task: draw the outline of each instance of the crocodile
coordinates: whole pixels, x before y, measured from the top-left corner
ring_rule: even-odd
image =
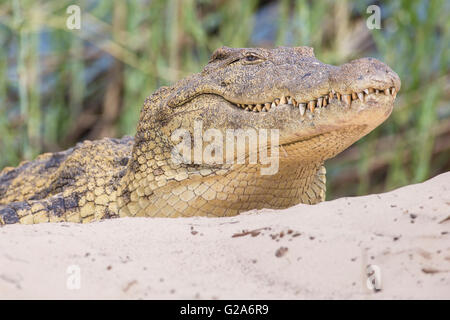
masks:
[[[231,216],[254,209],[271,208],[286,208],[300,203],[315,204],[325,200],[326,181],[324,161],[336,155],[370,132],[390,116],[401,83],[398,76],[389,66],[372,57],[354,60],[337,67],[323,63],[315,57],[312,47],[253,48],[236,48],[222,47],[214,51],[208,63],[199,73],[191,75],[167,87],[161,87],[145,100],[134,137],[112,138],[81,142],[66,151],[42,154],[34,160],[20,163],[16,168],[7,167],[0,172],[0,224],[55,222],[87,222],[120,217],[184,217],[199,216],[216,217]],[[276,170],[270,174],[262,174],[261,170],[268,163],[249,161],[254,152],[250,140],[245,140],[240,159],[233,155],[224,162],[224,153],[214,147],[224,145],[218,142],[213,144],[213,153],[209,144],[199,144],[180,158],[181,147],[196,144],[195,125],[202,135],[212,128],[227,137],[226,142],[234,148],[226,133],[233,130],[232,140],[251,130],[270,130],[277,139],[258,140],[257,154],[269,153],[278,160]],[[212,162],[207,156],[199,161],[189,160],[195,150],[215,157]],[[182,128],[187,135],[173,139]]]

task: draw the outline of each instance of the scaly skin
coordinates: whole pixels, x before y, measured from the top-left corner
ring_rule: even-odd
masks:
[[[213,216],[218,217],[235,215],[251,209],[272,208],[285,208],[299,203],[314,204],[325,200],[325,174],[324,161],[339,153],[383,122],[391,113],[395,97],[400,88],[400,79],[388,66],[372,58],[359,59],[338,67],[323,64],[314,57],[313,50],[307,47],[264,49],[235,49],[224,47],[215,51],[204,71],[181,80],[170,87],[162,87],[145,101],[134,138],[106,139],[92,142],[86,141],[67,151],[42,155],[33,161],[21,163],[17,168],[5,168],[0,174],[0,224],[54,222],[59,221],[86,222],[108,218],[130,216],[164,217]],[[278,172],[271,175],[261,175],[262,164],[227,162],[174,163],[171,152],[178,143],[171,138],[176,129],[184,128],[194,135],[194,125],[198,120],[202,120],[202,131],[213,128],[226,135],[226,129],[279,129],[279,145],[267,144],[266,149],[271,152],[280,147]],[[250,157],[249,145],[245,146],[245,157]]]

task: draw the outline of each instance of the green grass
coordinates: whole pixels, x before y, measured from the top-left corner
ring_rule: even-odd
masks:
[[[20,161],[33,158],[39,153],[64,149],[83,139],[96,139],[106,135],[134,134],[142,101],[156,89],[201,69],[214,49],[223,45],[234,47],[287,45],[291,46],[306,45],[314,47],[316,56],[326,63],[339,64],[358,57],[375,56],[390,65],[402,78],[402,86],[393,115],[383,125],[336,158],[328,162],[328,198],[346,195],[379,192],[407,184],[421,181],[450,168],[449,48],[450,6],[448,1],[407,0],[382,2],[382,30],[367,30],[365,23],[368,16],[366,9],[371,1],[239,1],[188,0],[118,1],[78,1],[83,15],[81,30],[68,30],[65,24],[67,16],[65,10],[73,1],[47,1],[13,0],[0,2],[0,94],[0,167],[17,165]],[[261,28],[271,31],[265,36]],[[99,69],[98,64],[107,66]]]

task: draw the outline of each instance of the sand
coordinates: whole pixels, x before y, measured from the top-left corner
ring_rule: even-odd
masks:
[[[253,211],[231,218],[208,218],[198,217],[173,219],[129,218],[110,220],[83,225],[69,223],[30,225],[11,225],[0,228],[0,299],[59,299],[268,299],[450,299],[450,171],[423,183],[408,186],[383,194],[339,199],[312,206],[300,205],[284,210],[269,210]],[[367,283],[367,273],[376,286]]]

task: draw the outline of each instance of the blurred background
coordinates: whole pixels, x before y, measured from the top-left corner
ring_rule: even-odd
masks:
[[[63,150],[82,140],[134,134],[141,106],[146,97],[161,85],[168,85],[189,74],[200,71],[214,49],[223,45],[234,47],[313,46],[317,58],[328,64],[340,64],[359,57],[372,56],[384,61],[399,74],[402,84],[392,116],[381,126],[334,159],[327,161],[327,199],[386,191],[401,186],[422,181],[450,169],[450,18],[450,1],[441,0],[365,1],[322,1],[192,0],[66,1],[0,0],[0,168],[17,165],[20,161],[33,158],[40,153]],[[81,30],[70,30],[66,27],[67,7],[74,4],[81,7]],[[366,21],[371,14],[366,11],[372,3],[381,7],[381,29],[368,30]]]

